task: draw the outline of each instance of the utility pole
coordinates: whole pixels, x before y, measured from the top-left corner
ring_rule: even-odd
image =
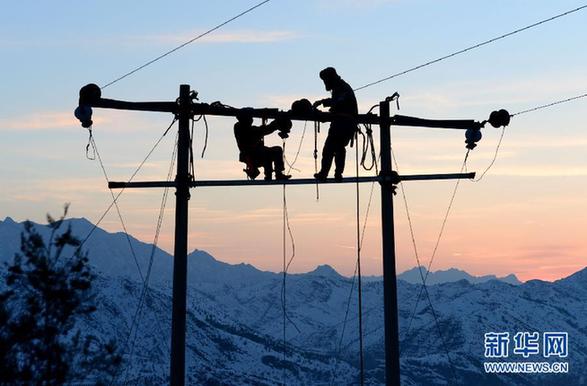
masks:
[[[191,177],[189,173],[189,162],[190,142],[189,123],[191,116],[190,85],[180,85],[178,120],[178,144],[176,186],[175,231],[173,277],[172,325],[171,334],[171,350],[170,373],[172,386],[185,386],[185,346],[186,324],[187,258],[188,222],[188,205],[190,197],[190,187]]]
[[[380,119],[381,176],[388,179],[380,181],[381,187],[381,215],[382,247],[384,298],[385,369],[386,385],[400,385],[399,331],[397,296],[395,249],[394,215],[393,198],[395,186],[399,181],[399,176],[392,170],[390,110],[389,101],[379,102]]]
[[[98,86],[91,84],[80,89],[80,98],[76,116],[82,123],[83,127],[91,127],[92,107],[142,111],[151,111],[172,113],[178,118],[179,124],[177,176],[174,181],[110,182],[108,188],[149,188],[176,187],[175,229],[171,353],[170,374],[171,386],[185,386],[185,346],[186,324],[188,206],[191,187],[202,187],[316,184],[316,180],[312,178],[281,181],[247,180],[215,180],[195,181],[189,173],[189,161],[190,143],[189,122],[195,115],[236,116],[241,109],[216,104],[194,103],[189,85],[180,85],[179,101],[165,102],[130,102],[101,98],[101,91]],[[467,130],[467,141],[473,143],[480,139],[479,130],[488,122],[494,127],[505,126],[509,123],[509,114],[504,110],[492,113],[488,121],[477,122],[473,120],[430,120],[398,115],[390,116],[389,98],[380,103],[380,115],[362,114],[357,115],[357,123],[380,125],[381,169],[379,176],[343,178],[341,182],[330,179],[319,183],[349,183],[378,181],[381,186],[382,247],[384,284],[385,382],[386,386],[400,386],[399,338],[395,254],[393,196],[397,184],[402,181],[435,180],[474,178],[475,173],[431,174],[421,175],[398,175],[392,168],[390,129],[392,125],[458,129]],[[293,120],[331,122],[339,117],[337,114],[317,111],[284,111],[266,109],[247,109],[253,117],[267,119],[285,118]]]

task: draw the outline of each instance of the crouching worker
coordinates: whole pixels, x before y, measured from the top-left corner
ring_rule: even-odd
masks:
[[[263,167],[264,170],[265,180],[272,180],[272,174],[275,170],[275,180],[287,180],[292,176],[284,174],[284,170],[283,149],[278,146],[268,147],[264,145],[264,137],[278,130],[281,137],[285,138],[291,127],[291,121],[287,120],[274,120],[269,125],[253,126],[253,119],[251,111],[245,109],[240,111],[237,117],[237,121],[234,126],[234,133],[240,153],[239,156],[239,161],[246,164],[245,172],[249,178],[254,179],[260,174],[259,167]]]

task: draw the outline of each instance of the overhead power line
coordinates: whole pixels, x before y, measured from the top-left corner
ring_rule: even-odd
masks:
[[[572,97],[556,101],[546,104],[537,106],[532,108],[520,111],[510,115],[512,117],[528,113],[547,108],[560,104],[566,103],[572,101],[586,97],[587,97],[587,93],[586,93]]]
[[[587,8],[587,4],[584,5],[579,7],[554,16],[537,22],[533,24],[523,27],[502,35],[468,47],[463,49],[438,58],[410,68],[394,74],[354,89],[355,92],[369,87],[406,74],[458,55],[497,41],[513,35],[538,26]]]
[[[258,8],[272,0],[265,0],[251,7],[231,18],[200,34],[176,47],[143,64],[139,66],[101,87],[103,89],[135,73],[152,64],[177,51],[182,48],[207,35],[219,29],[233,21]]]

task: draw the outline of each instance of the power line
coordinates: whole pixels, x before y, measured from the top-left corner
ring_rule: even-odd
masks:
[[[116,208],[117,213],[122,227],[126,237],[127,242],[137,268],[138,273],[142,281],[144,281],[144,277],[142,272],[140,266],[138,259],[131,241],[130,236],[128,231],[124,220],[116,197],[112,189],[109,189],[113,202]],[[110,180],[101,157],[94,139],[92,135],[90,137],[90,143],[93,149],[99,163],[102,171],[108,185]]]
[[[587,8],[587,4],[565,12],[524,27],[515,30],[491,39],[482,42],[438,58],[419,65],[391,75],[376,81],[367,84],[353,90],[358,91],[383,82],[400,76],[447,59],[483,46],[497,41],[513,35],[549,22]]]
[[[587,93],[583,94],[556,101],[524,110],[518,112],[510,115],[512,117],[533,112],[548,108],[557,105],[565,103],[586,97],[587,97]],[[498,141],[494,155],[490,163],[487,167],[478,178],[471,180],[473,182],[479,182],[486,174],[491,168],[494,164],[497,158],[503,138],[505,133],[506,127],[504,126],[501,133],[500,137]],[[468,151],[466,158],[468,158]]]
[[[359,266],[359,258],[356,259],[355,268],[352,277],[351,282],[351,286],[348,297],[346,307],[345,315],[343,320],[341,333],[335,354],[335,359],[334,366],[331,372],[331,378],[329,384],[331,386],[334,384],[336,373],[337,364],[336,359],[340,354],[349,314],[351,298],[352,294],[354,290],[355,280],[357,277],[357,273]],[[374,190],[375,182],[372,182],[368,202],[365,213],[365,216],[361,232],[360,241],[358,245],[358,251],[362,248],[363,243],[366,229],[367,222],[369,217],[373,194]]]
[[[506,130],[506,126],[502,127],[502,131],[495,150],[494,155],[491,161],[484,171],[481,173],[480,177],[473,179],[470,180],[473,182],[477,182],[481,181],[486,174],[492,167],[497,159],[500,149],[504,136]],[[468,157],[470,150],[467,150],[467,154],[465,158],[468,159]],[[465,162],[465,172],[467,167]]]
[[[356,187],[356,231],[357,253],[357,271],[358,307],[359,337],[360,381],[360,385],[364,386],[365,382],[364,353],[363,324],[362,301],[362,286],[361,263],[361,254],[362,238],[360,232],[360,191],[358,178],[359,176],[359,155],[358,134],[355,132],[355,155]]]
[[[516,113],[509,115],[512,117],[532,112],[551,107],[556,105],[565,103],[586,97],[587,97],[587,93],[586,93],[572,97],[556,101],[546,104],[537,106],[532,108],[520,111]]]
[[[168,186],[164,190],[161,202],[153,243],[151,249],[148,266],[141,293],[139,297],[139,301],[133,317],[127,338],[125,342],[125,350],[129,349],[129,342],[132,336],[134,328],[134,337],[130,345],[130,349],[128,352],[128,366],[126,369],[124,376],[125,378],[123,384],[127,384],[128,368],[131,364],[139,328],[142,311],[149,288],[149,280],[151,275],[154,258],[157,249],[159,237],[161,229],[169,191]],[[177,156],[177,135],[176,137],[175,145],[173,150],[169,169],[167,177],[167,181],[171,181],[173,170]],[[116,372],[113,377],[110,384],[113,384],[116,380],[118,376],[118,372]]]
[[[76,252],[83,247],[83,246],[89,239],[102,221],[116,203],[125,190],[123,187],[120,192],[116,195],[113,201],[107,208],[96,222],[77,248]],[[131,182],[138,173],[149,158],[169,131],[177,119],[174,118],[169,126],[155,143],[151,149],[144,158],[135,170],[127,181],[127,182]]]
[[[412,243],[422,284],[417,300],[409,321],[407,331],[403,338],[406,339],[409,333],[411,326],[422,292],[424,291],[436,326],[439,337],[444,349],[451,371],[454,380],[457,381],[455,367],[450,356],[450,353],[446,344],[434,306],[433,306],[426,282],[428,271],[425,277],[422,271],[422,266],[419,257],[415,235],[405,190],[402,182],[400,188],[406,213]],[[437,242],[436,247],[440,241],[449,212],[447,210]],[[399,168],[394,153],[392,152],[393,161],[397,171]],[[454,199],[454,194],[456,194],[456,186],[450,201],[449,209]],[[435,248],[430,262],[429,269],[436,252],[437,247]],[[458,186],[458,180],[457,181],[457,188]]]
[[[101,87],[103,89],[131,75],[152,64],[177,51],[182,48],[207,35],[219,29],[224,26],[270,1],[271,0],[264,0],[233,17],[200,34],[184,43],[164,53],[140,66],[128,72],[112,81]]]
[[[112,189],[109,189],[120,221],[130,250],[137,268],[138,273],[140,278],[144,285],[146,285],[146,280],[148,280],[148,277],[144,277],[137,256],[130,238],[130,235],[127,228],[124,220],[116,197]],[[105,166],[99,152],[93,136],[91,136],[90,141],[98,160],[104,176],[108,184],[110,182]],[[159,329],[162,330],[159,316],[157,313],[155,320]],[[168,351],[170,351],[170,347],[167,345]],[[163,344],[169,343],[164,341]]]

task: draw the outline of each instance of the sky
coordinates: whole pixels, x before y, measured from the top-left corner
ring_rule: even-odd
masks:
[[[47,212],[57,216],[68,202],[71,216],[97,221],[112,200],[98,162],[85,159],[88,133],[73,116],[80,87],[88,83],[106,84],[138,66],[256,4],[251,1],[88,1],[81,4],[57,0],[50,2],[21,1],[4,4],[0,19],[1,84],[0,99],[0,217],[43,222]],[[186,47],[103,90],[103,97],[131,101],[176,100],[180,84],[190,84],[202,102],[220,101],[231,106],[273,107],[287,109],[296,98],[320,99],[328,96],[317,73],[331,65],[355,88],[463,48],[585,4],[575,1],[511,0],[507,1],[359,0],[274,0]],[[587,190],[587,136],[583,116],[585,99],[513,118],[505,133],[495,164],[480,182],[460,182],[431,270],[459,267],[474,275],[515,273],[522,280],[563,278],[586,266]],[[492,110],[504,108],[512,113],[587,92],[586,55],[587,9],[508,38],[357,92],[361,113],[396,91],[400,92],[400,114],[425,118],[486,119]],[[231,263],[245,262],[265,270],[282,270],[282,187],[200,188],[191,191],[189,247],[208,251],[218,259]],[[290,186],[286,189],[290,223],[296,246],[290,272],[305,272],[327,263],[343,274],[352,276],[356,257],[355,185],[321,186],[318,201],[314,186]],[[126,181],[173,118],[165,114],[94,110],[94,137],[110,179]],[[392,144],[400,174],[460,172],[465,153],[463,131],[392,127]],[[456,181],[405,182],[404,186],[420,263],[429,263]],[[209,137],[205,158],[196,158],[196,179],[244,179],[232,131],[233,118],[208,117]],[[126,190],[119,202],[129,232],[143,241],[152,242],[162,193],[159,189]],[[360,190],[361,222],[366,221],[362,255],[362,274],[375,275],[382,271],[379,189],[375,187],[368,217],[366,213],[371,184],[364,184]],[[313,123],[296,122],[286,145],[286,156],[291,160],[301,142],[294,179],[313,175]],[[398,272],[417,265],[402,194],[394,200]],[[168,134],[134,180],[161,180],[166,177],[174,142],[174,133]],[[486,127],[480,145],[469,155],[468,170],[482,172],[492,160],[502,130]],[[173,251],[173,194],[169,197],[159,244],[164,250]],[[114,210],[99,225],[112,233],[123,230]],[[195,153],[201,153],[205,129],[200,121],[195,126]],[[354,174],[354,147],[347,155],[347,177]],[[275,134],[265,141],[271,145],[282,145]],[[324,142],[326,129],[324,124],[318,146]],[[377,149],[379,130],[374,128]]]

